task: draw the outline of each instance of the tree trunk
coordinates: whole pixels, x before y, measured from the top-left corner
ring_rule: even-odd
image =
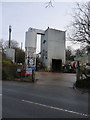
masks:
[[[90,48],[88,48],[88,63],[90,63]]]

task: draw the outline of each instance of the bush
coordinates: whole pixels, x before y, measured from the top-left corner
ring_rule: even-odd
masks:
[[[14,65],[11,61],[7,60],[3,60],[5,61],[2,61],[2,80],[11,80],[15,78],[16,72],[16,65]]]
[[[2,63],[4,65],[11,65],[13,63],[9,60],[3,60]]]
[[[75,86],[79,88],[86,88],[90,89],[90,77],[88,77],[85,79],[76,81]]]

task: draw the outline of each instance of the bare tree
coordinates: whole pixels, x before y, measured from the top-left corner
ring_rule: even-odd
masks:
[[[74,19],[73,24],[72,22],[73,28],[72,37],[69,38],[72,39],[72,40],[84,43],[88,43],[86,44],[90,45],[90,2],[87,3],[81,4],[77,3],[77,8],[75,10],[75,14],[73,15]]]
[[[10,45],[11,43],[11,48],[18,48],[19,44],[17,41],[13,40],[12,39]],[[9,47],[8,44],[9,46],[9,41],[5,41],[4,44],[4,48],[8,48]]]
[[[49,2],[46,2],[46,4],[45,8],[55,7],[53,5],[53,0],[49,0]]]
[[[4,49],[4,40],[2,39],[0,39],[0,48],[3,49]]]
[[[76,41],[82,43],[86,43],[88,47],[88,62],[90,62],[90,2],[85,2],[87,3],[77,3],[77,8],[75,8],[75,9],[73,17],[74,19],[72,23],[72,33],[70,38],[72,41]],[[81,75],[80,70],[79,61],[78,57],[80,56],[81,52],[82,51],[77,50],[77,67],[76,74],[77,72],[76,76],[77,74],[77,80],[81,79],[80,78],[80,73]]]

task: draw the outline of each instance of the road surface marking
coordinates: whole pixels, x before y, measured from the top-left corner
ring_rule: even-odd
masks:
[[[1,97],[3,95],[1,94],[0,94]]]
[[[37,103],[30,101],[25,100],[21,100],[21,101],[29,103],[34,104],[45,107],[57,110],[67,112],[75,114],[84,116],[88,117],[89,115],[77,112],[69,110],[59,108],[51,106],[38,103]]]

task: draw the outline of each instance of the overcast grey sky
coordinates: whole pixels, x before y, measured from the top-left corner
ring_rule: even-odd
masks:
[[[72,11],[75,6],[75,4],[72,0],[72,2],[57,2],[54,0],[56,2],[53,2],[54,6],[55,7],[45,8],[46,3],[45,2],[47,1],[42,0],[42,2],[4,2],[0,3],[0,7],[1,5],[2,7],[2,34],[1,38],[5,39],[3,40],[8,40],[8,28],[10,24],[12,27],[12,39],[13,39],[20,43],[23,42],[23,47],[24,49],[25,37],[25,33],[28,29],[30,27],[40,29],[46,30],[47,28],[48,27],[57,29],[62,30],[66,30],[68,25],[69,25],[72,19],[71,15]],[[1,7],[0,8],[1,11]]]

